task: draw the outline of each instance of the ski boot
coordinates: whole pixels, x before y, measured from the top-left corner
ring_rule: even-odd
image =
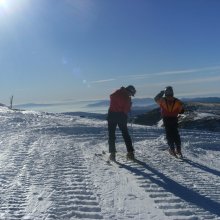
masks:
[[[177,148],[176,151],[176,156],[179,158],[183,158],[182,151],[181,153],[181,148]]]
[[[109,160],[112,161],[116,161],[116,157],[115,152],[111,153],[110,152]]]
[[[177,157],[177,156],[174,149],[169,148],[169,154],[172,156]]]
[[[126,156],[127,160],[135,160],[134,153],[132,152],[128,152]]]

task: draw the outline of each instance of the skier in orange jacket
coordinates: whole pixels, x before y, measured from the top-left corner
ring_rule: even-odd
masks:
[[[115,155],[116,151],[115,142],[116,137],[115,135],[116,127],[118,126],[121,131],[126,145],[127,151],[127,158],[133,160],[134,158],[134,151],[131,138],[128,131],[127,124],[127,117],[128,113],[131,109],[131,96],[135,95],[136,91],[135,87],[131,85],[130,85],[125,88],[126,87],[122,87],[110,95],[110,105],[107,118],[108,122],[109,141],[109,146],[110,160],[115,160]]]
[[[178,99],[174,97],[173,87],[169,86],[162,91],[160,93],[156,95],[154,99],[160,107],[164,126],[165,126],[166,138],[169,146],[169,150],[170,154],[174,156],[178,156],[182,157],[181,146],[181,140],[178,129],[178,115],[184,113],[184,108],[182,102]]]

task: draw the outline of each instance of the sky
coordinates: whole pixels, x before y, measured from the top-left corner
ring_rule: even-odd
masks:
[[[220,30],[219,26],[220,16],[220,0],[186,0],[182,1],[174,0],[36,0],[0,0],[0,102],[7,104],[13,94],[15,104],[30,103],[48,103],[63,102],[71,100],[85,100],[108,99],[111,93],[122,86],[135,85],[137,92],[135,97],[153,97],[167,86],[173,86],[176,97],[189,97],[220,96]]]

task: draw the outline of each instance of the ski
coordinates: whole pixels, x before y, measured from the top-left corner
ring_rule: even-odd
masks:
[[[168,153],[170,156],[170,157],[175,159],[180,162],[184,162],[184,159],[186,159],[182,156],[177,155],[173,155],[168,152]]]
[[[108,165],[111,165],[111,162],[115,162],[113,161],[108,158],[107,157],[105,152],[104,151],[101,153],[95,153],[95,156],[98,157],[104,161],[106,161],[104,162]]]
[[[119,162],[116,160],[111,160],[108,155],[105,151],[100,152],[102,153],[95,153],[95,157],[96,156],[103,160],[108,165],[119,165],[120,168],[120,162]]]
[[[100,152],[102,153],[95,153],[95,157],[96,156],[100,158],[106,162],[106,164],[110,165],[115,164],[119,165],[122,163],[120,162],[116,159],[117,160],[112,160],[110,159],[105,151]],[[138,160],[134,158],[134,160],[128,159],[127,159],[126,155],[123,154],[122,156],[122,153],[118,153],[117,152],[116,157],[123,159],[126,159],[127,162],[138,162]]]
[[[175,154],[175,155],[170,153],[169,149],[165,148],[163,148],[160,150],[167,152],[165,153],[169,154],[169,156],[177,160],[182,161],[186,160],[186,158],[181,155],[177,154]]]

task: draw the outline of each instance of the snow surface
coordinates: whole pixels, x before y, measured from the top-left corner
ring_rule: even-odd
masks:
[[[214,117],[212,118],[216,117],[216,115],[212,113],[199,113],[201,112],[197,113],[196,117],[194,117],[194,120],[198,120],[206,118],[210,118]]]
[[[107,130],[106,122],[101,120],[61,114],[42,113],[31,111],[12,111],[5,107],[0,107],[0,166],[1,170],[0,177],[0,220],[22,219],[27,220],[76,219],[122,219],[151,220],[180,219],[185,220],[220,219],[220,137],[219,133],[199,131],[181,130],[183,145],[183,153],[187,159],[183,162],[168,155],[164,133],[162,128],[133,125],[130,129],[134,142],[135,152],[138,162],[130,162],[125,159],[125,146],[121,134],[117,130],[117,163],[105,163],[108,155]]]

